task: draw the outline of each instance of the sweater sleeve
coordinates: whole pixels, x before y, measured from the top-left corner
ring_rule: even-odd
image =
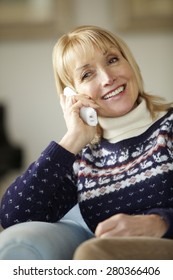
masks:
[[[73,169],[72,167],[76,157],[71,153],[63,148],[55,142],[51,142],[36,161],[30,165],[28,169],[11,184],[5,193],[1,201],[0,214],[1,225],[5,228],[17,223],[29,221],[36,221],[55,222],[62,218],[77,202],[77,194],[75,182],[75,178],[73,174]]]
[[[173,239],[173,208],[157,208],[149,210],[147,214],[156,214],[160,215],[160,217],[164,219],[168,225],[168,229],[167,232],[161,237],[164,238]]]

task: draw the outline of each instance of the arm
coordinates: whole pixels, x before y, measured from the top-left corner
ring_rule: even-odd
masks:
[[[7,190],[2,199],[0,213],[1,224],[5,228],[13,224],[32,220],[54,222],[58,220],[70,210],[77,201],[77,196],[76,187],[74,184],[74,178],[72,178],[72,166],[75,159],[74,155],[54,142],[51,142],[50,144],[41,155],[36,162],[32,163],[23,175],[16,179]]]
[[[83,106],[97,107],[92,101],[84,97],[82,101],[78,100],[78,97],[72,98],[67,98],[64,96],[61,97],[61,103],[67,127],[67,131],[58,146],[55,142],[52,142],[42,154],[39,159],[30,166],[22,176],[18,177],[16,181],[9,187],[2,200],[0,214],[1,223],[4,228],[13,224],[32,220],[54,222],[60,219],[64,215],[76,204],[77,200],[76,182],[75,181],[72,174],[72,166],[75,159],[75,155],[80,152],[82,148],[92,140],[96,131],[96,127],[91,127],[85,124],[81,119],[79,115],[80,109]]]

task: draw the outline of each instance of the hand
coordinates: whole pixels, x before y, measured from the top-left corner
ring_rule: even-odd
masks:
[[[64,118],[66,123],[67,128],[67,132],[59,144],[68,150],[75,154],[79,152],[82,148],[92,141],[96,133],[96,127],[92,127],[86,124],[80,117],[80,109],[82,106],[89,107],[96,109],[98,108],[98,105],[94,103],[94,101],[87,96],[83,95],[79,94],[81,95],[70,96],[67,97],[63,95],[60,96],[60,103],[64,114]]]
[[[139,236],[158,237],[162,237],[167,230],[168,227],[165,221],[158,215],[153,214],[151,215],[134,215],[118,214],[113,216],[98,224],[98,225],[95,232],[96,237],[106,238],[113,237],[134,236]]]

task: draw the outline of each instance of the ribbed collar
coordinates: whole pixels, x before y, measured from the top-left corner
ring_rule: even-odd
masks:
[[[109,142],[114,143],[121,140],[136,136],[142,133],[148,129],[156,120],[165,114],[165,112],[162,113],[158,115],[157,119],[153,121],[153,120],[149,111],[147,107],[145,99],[141,98],[137,107],[128,113],[126,115],[114,118],[98,117],[99,123],[103,130],[103,138],[107,139]]]

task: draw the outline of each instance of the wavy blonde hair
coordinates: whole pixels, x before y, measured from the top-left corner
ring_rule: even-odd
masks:
[[[123,56],[128,62],[133,70],[135,75],[139,91],[139,96],[143,97],[146,100],[147,106],[154,120],[158,112],[163,111],[168,111],[173,104],[173,103],[165,103],[164,99],[160,97],[148,94],[144,90],[143,80],[140,69],[132,53],[127,45],[121,38],[102,28],[95,26],[88,25],[90,26],[82,26],[78,27],[72,31],[62,36],[57,42],[54,47],[53,54],[53,66],[56,86],[58,94],[63,94],[63,89],[67,86],[69,86],[75,90],[73,80],[71,75],[73,67],[73,63],[74,59],[77,59],[78,53],[82,51],[85,55],[89,54],[97,48],[104,52],[109,49],[110,45],[114,45],[120,51]]]

